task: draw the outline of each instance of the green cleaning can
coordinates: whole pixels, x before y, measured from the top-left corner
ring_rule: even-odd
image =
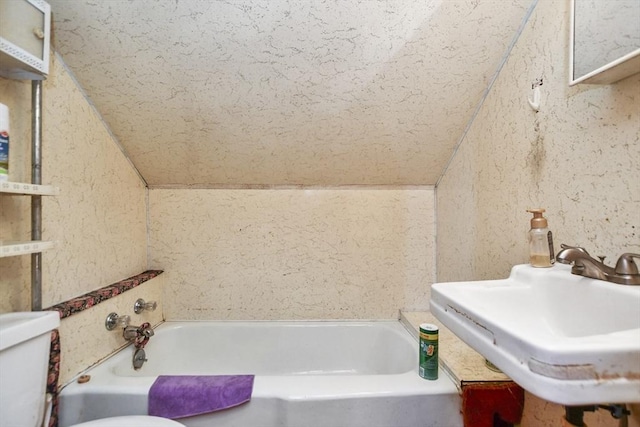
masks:
[[[439,330],[437,325],[424,323],[419,326],[420,337],[419,342],[419,373],[420,377],[430,380],[438,380],[438,336]]]

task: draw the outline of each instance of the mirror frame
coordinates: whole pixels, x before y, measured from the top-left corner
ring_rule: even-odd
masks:
[[[573,86],[580,83],[589,84],[610,84],[632,75],[640,72],[640,48],[633,51],[613,61],[582,76],[574,78],[574,48],[575,10],[575,4],[576,0],[571,0],[570,15],[569,71],[569,86]]]

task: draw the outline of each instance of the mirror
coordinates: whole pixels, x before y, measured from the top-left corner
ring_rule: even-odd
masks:
[[[640,72],[640,0],[572,0],[571,14],[570,86],[578,83],[605,84],[612,83],[636,73]]]

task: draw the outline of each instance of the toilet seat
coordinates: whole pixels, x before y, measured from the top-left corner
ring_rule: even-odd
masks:
[[[90,421],[74,425],[73,427],[184,427],[184,425],[175,421],[165,418],[150,416],[120,416],[116,417],[112,417]]]

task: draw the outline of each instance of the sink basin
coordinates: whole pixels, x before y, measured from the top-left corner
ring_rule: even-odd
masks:
[[[558,264],[550,268],[535,268],[528,265],[515,265],[507,279],[486,281],[439,283],[433,285],[431,293],[431,311],[442,323],[526,390],[546,400],[565,405],[578,405],[612,403],[640,403],[640,286],[626,286],[570,274],[570,266]]]

